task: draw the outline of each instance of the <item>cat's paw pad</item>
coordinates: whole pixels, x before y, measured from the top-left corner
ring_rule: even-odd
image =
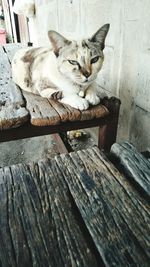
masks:
[[[96,105],[100,103],[100,98],[95,94],[87,94],[85,97],[86,100],[92,105]]]
[[[74,108],[81,110],[84,110],[88,109],[89,105],[89,102],[85,99],[78,96],[71,96],[69,97],[64,97],[61,101],[62,103],[67,104]]]

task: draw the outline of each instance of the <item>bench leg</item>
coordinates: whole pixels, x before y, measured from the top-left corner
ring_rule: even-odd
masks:
[[[106,152],[109,152],[112,145],[116,141],[118,122],[119,115],[120,103],[121,103],[119,99],[113,97],[109,99],[105,98],[103,102],[108,109],[110,113],[110,117],[108,121],[103,125],[99,127],[99,128],[98,147]]]
[[[60,133],[59,134],[60,138],[61,136],[62,141],[64,144],[68,153],[72,152],[73,151],[70,144],[69,144],[67,136],[67,132],[62,132]]]

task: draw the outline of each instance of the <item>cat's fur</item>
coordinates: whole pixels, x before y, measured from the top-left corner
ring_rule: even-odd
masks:
[[[38,94],[39,94],[43,97],[50,98],[56,96],[56,98],[62,97],[60,101],[80,110],[88,109],[89,104],[94,105],[98,104],[101,101],[97,95],[97,87],[95,82],[99,71],[101,69],[104,58],[103,52],[105,40],[109,28],[109,24],[106,24],[98,30],[91,38],[80,41],[72,41],[68,40],[58,33],[54,31],[49,31],[48,34],[50,41],[52,45],[52,49],[43,47],[41,48],[28,48],[19,50],[15,55],[12,62],[12,71],[14,82],[24,90]]]

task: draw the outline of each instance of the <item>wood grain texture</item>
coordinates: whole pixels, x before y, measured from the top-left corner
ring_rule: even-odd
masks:
[[[111,154],[114,159],[115,159],[118,166],[120,165],[120,169],[121,167],[126,175],[134,182],[149,196],[150,196],[150,163],[142,154],[138,152],[134,146],[127,142],[123,142],[122,144],[118,144],[116,143],[112,145],[111,150]]]
[[[24,123],[28,120],[28,113],[25,107],[24,108],[25,104],[20,91],[18,87],[13,83],[11,75],[11,68],[6,54],[2,46],[0,46],[0,128],[1,130],[6,129],[14,128],[19,126]]]
[[[149,248],[150,246],[150,208],[148,202],[124,176],[119,173],[112,163],[96,148],[92,148],[87,150],[75,152],[58,156],[51,160],[41,160],[37,163],[17,165],[0,169],[0,215],[0,257],[1,267],[14,266],[20,267],[31,266],[37,266],[41,267],[50,266],[56,267],[65,266],[84,266],[88,267],[95,266],[125,266],[141,266],[148,267],[150,260]]]
[[[109,113],[108,109],[104,106],[100,104],[99,105],[93,106],[89,108],[89,109],[82,112],[81,116],[81,120],[87,120],[97,118],[104,117],[109,114]]]
[[[65,122],[68,121],[68,112],[67,108],[56,100],[48,99],[48,100],[50,104],[58,114],[60,118],[61,122]]]
[[[68,120],[71,121],[79,121],[81,118],[81,111],[74,108],[68,105],[63,104],[67,110],[68,112]]]
[[[82,231],[78,222],[78,217],[73,213],[74,209],[72,200],[67,186],[62,178],[60,170],[57,167],[55,160],[49,161],[39,161],[38,164],[22,165],[13,166],[0,171],[1,182],[0,189],[0,194],[2,198],[0,206],[0,212],[4,215],[0,217],[0,232],[1,236],[0,247],[0,259],[2,267],[13,266],[24,267],[29,266],[36,266],[43,267],[48,266],[52,267],[69,266],[90,266],[97,267],[99,266],[96,258]]]
[[[2,267],[12,266],[13,267],[37,266],[42,267],[48,266],[57,267],[79,266],[84,267],[115,266],[119,267],[126,266],[141,266],[148,267],[150,259],[149,249],[150,247],[150,239],[149,235],[150,227],[150,210],[147,201],[125,177],[119,173],[115,167],[108,160],[97,148],[92,148],[87,150],[75,152],[58,156],[51,160],[41,160],[37,163],[17,165],[0,169],[0,214],[4,214],[0,218],[0,261]]]
[[[26,92],[27,91],[23,91],[24,98],[26,99],[26,107],[30,114],[30,120],[31,124],[38,126],[56,125],[60,123],[60,117],[58,113],[56,111],[50,104],[46,98],[42,98],[41,96]]]
[[[102,118],[108,115],[109,113],[108,109],[105,106],[101,105],[96,106],[89,109],[85,111],[80,111],[71,107],[50,99],[46,99],[41,97],[42,96],[35,95],[24,91],[22,92],[26,101],[26,106],[28,111],[29,111],[31,119],[30,120],[33,125],[39,126],[56,125],[60,123],[67,122],[85,120],[91,120],[95,118]]]
[[[97,148],[93,148],[86,151],[79,151],[76,153],[72,153],[69,155],[57,157],[56,160],[69,187],[71,193],[86,225],[106,266],[149,266],[150,256],[149,252],[150,244],[149,232],[150,230],[150,210],[147,201],[141,197],[134,187],[129,182],[126,178],[122,176],[110,162],[101,154]]]

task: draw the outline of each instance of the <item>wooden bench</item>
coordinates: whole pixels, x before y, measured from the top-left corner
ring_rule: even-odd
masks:
[[[21,90],[13,83],[11,75],[11,61],[14,54],[20,47],[20,45],[14,44],[8,44],[5,46],[1,46],[0,49],[0,130],[0,142],[48,134],[55,133],[61,133],[70,130],[99,126],[99,148],[109,151],[112,144],[116,141],[116,137],[120,104],[120,100],[113,98],[104,98],[100,104],[82,112],[53,100],[47,99],[43,99],[42,97],[25,92]]]
[[[141,191],[146,196],[150,197],[150,161],[149,161],[140,153],[137,150],[133,145],[128,142],[123,142],[120,144],[115,143],[111,148],[111,158],[116,166],[122,171],[123,171],[126,176],[136,185]]]
[[[20,164],[0,169],[0,267],[30,267],[34,266],[39,267],[99,267],[103,266],[116,267],[134,266],[135,267],[149,267],[150,259],[150,211],[147,199],[134,185],[133,183],[117,170],[114,166],[98,148],[93,148],[82,151],[74,152],[69,154],[59,155],[50,160],[46,159],[41,160],[36,163],[26,164]]]

